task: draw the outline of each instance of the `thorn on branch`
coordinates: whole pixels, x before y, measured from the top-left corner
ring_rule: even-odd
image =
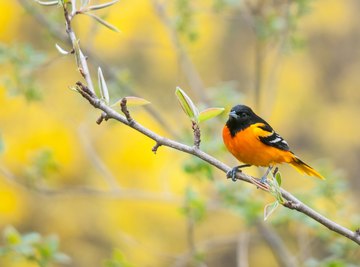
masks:
[[[157,143],[153,146],[152,151],[155,155],[158,149],[162,144],[159,143],[159,142],[155,142]]]
[[[198,149],[199,149],[201,140],[201,134],[199,126],[197,122],[193,121],[192,122],[192,127],[194,135],[194,146]]]
[[[355,234],[358,236],[360,236],[360,228],[358,228],[357,230],[356,228]]]
[[[90,96],[90,97],[95,98],[96,98],[96,95],[85,85],[79,81],[75,83],[77,84],[76,85],[80,88],[82,92],[84,92]]]
[[[131,116],[130,113],[127,108],[127,100],[125,96],[123,99],[122,97],[120,104],[121,110],[124,114],[130,126],[131,125],[135,122],[134,121]]]
[[[79,66],[78,70],[82,76],[83,77],[84,77],[85,79],[86,75],[82,68],[80,67]]]
[[[275,177],[279,170],[278,166],[277,168],[276,166],[273,172],[273,176]]]
[[[107,121],[109,118],[105,112],[104,111],[96,121],[96,122],[99,126],[103,121],[103,120]]]

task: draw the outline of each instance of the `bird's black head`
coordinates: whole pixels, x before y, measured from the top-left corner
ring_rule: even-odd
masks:
[[[232,136],[235,136],[236,133],[247,128],[249,126],[254,123],[262,122],[266,122],[265,121],[255,114],[252,110],[252,109],[247,106],[243,105],[235,105],[231,110],[229,114],[229,118],[226,124],[229,129]]]

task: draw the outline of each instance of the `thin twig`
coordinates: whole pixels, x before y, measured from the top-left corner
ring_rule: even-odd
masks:
[[[180,63],[181,70],[185,76],[190,86],[190,88],[203,103],[210,105],[211,101],[204,92],[205,88],[204,84],[198,71],[185,48],[182,43],[174,26],[166,12],[165,5],[155,0],[151,0],[155,12],[166,28],[170,37],[172,43],[177,53],[177,57]]]
[[[119,191],[120,189],[120,185],[118,181],[99,156],[97,152],[95,150],[89,139],[88,135],[84,133],[86,132],[84,126],[80,126],[79,129],[79,133],[81,141],[86,152],[87,157],[91,160],[92,164],[92,166],[98,170],[102,175],[110,190]]]
[[[127,108],[127,100],[126,98],[122,98],[120,103],[121,109],[121,110],[125,116],[127,120],[130,125],[133,123],[133,120],[130,114],[130,113]]]
[[[144,191],[136,189],[121,189],[101,190],[94,188],[86,186],[69,187],[65,187],[60,189],[53,189],[46,187],[42,186],[38,186],[30,187],[21,182],[23,179],[22,177],[18,177],[10,171],[3,166],[0,165],[0,173],[8,182],[17,187],[24,190],[33,192],[37,193],[41,195],[54,197],[81,196],[85,196],[108,197],[116,199],[121,199],[141,201],[146,201],[163,202],[172,203],[178,206],[182,203],[182,199],[167,192],[156,192]]]
[[[155,155],[156,154],[158,149],[161,145],[161,143],[160,145],[157,141],[156,144],[153,146],[152,151]]]
[[[192,121],[192,127],[194,135],[194,146],[198,149],[199,149],[201,141],[201,132],[199,126],[200,125],[196,122]]]
[[[66,31],[70,39],[77,58],[78,60],[77,64],[78,64],[79,71],[86,81],[89,90],[94,93],[95,92],[92,80],[90,75],[89,70],[87,63],[87,60],[79,46],[79,42],[71,26],[71,21],[75,14],[75,8],[73,5],[73,11],[71,15],[69,13],[65,5],[64,4],[63,10],[64,8],[64,15],[65,19]]]
[[[99,126],[103,121],[104,119],[106,121],[108,119],[106,115],[107,114],[103,112],[100,116],[96,121],[96,122]]]

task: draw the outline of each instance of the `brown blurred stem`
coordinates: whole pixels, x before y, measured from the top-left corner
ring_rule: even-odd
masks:
[[[255,62],[254,67],[254,74],[255,72],[254,81],[254,99],[255,107],[257,110],[261,110],[260,104],[261,102],[261,93],[263,77],[263,49],[264,45],[262,40],[258,37],[256,37],[254,55]]]
[[[188,248],[190,255],[189,255],[191,259],[194,259],[197,253],[195,242],[195,222],[193,217],[191,213],[191,209],[192,208],[188,207],[190,213],[187,217],[187,238]]]
[[[238,237],[236,253],[237,259],[237,267],[249,267],[249,258],[248,260],[249,249],[250,233],[248,232],[242,232]]]
[[[258,221],[256,224],[257,229],[260,233],[264,239],[269,245],[269,246],[281,267],[294,267],[298,266],[298,264],[293,256],[287,248],[280,237],[277,235],[275,229],[272,229],[271,225],[266,224],[262,221]]]
[[[161,3],[155,0],[151,0],[153,6],[156,13],[166,28],[170,37],[172,43],[177,53],[177,57],[180,63],[181,70],[185,76],[189,84],[191,90],[195,93],[199,100],[208,105],[211,104],[205,92],[204,84],[198,71],[185,48],[182,43],[180,39],[177,31],[174,27],[166,11],[165,4]]]
[[[129,189],[119,189],[101,190],[94,188],[86,186],[81,186],[73,187],[75,186],[60,188],[62,189],[54,189],[42,186],[37,185],[30,187],[22,182],[26,178],[17,176],[6,168],[0,165],[0,174],[11,184],[25,191],[29,191],[37,193],[46,196],[57,197],[76,196],[81,195],[86,196],[105,197],[103,196],[110,197],[116,199],[122,199],[140,201],[148,201],[161,202],[174,203],[175,205],[179,205],[182,203],[182,199],[167,192],[158,193],[139,190]]]
[[[86,152],[86,156],[88,157],[91,162],[93,167],[98,170],[101,175],[102,173],[102,176],[107,184],[110,190],[119,191],[120,189],[120,185],[118,181],[99,156],[90,140],[84,125],[81,125],[78,130],[81,142]],[[103,116],[100,117],[103,118]]]

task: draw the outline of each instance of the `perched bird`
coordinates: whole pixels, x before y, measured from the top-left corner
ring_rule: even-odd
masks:
[[[230,110],[229,117],[224,127],[222,133],[224,143],[227,148],[233,155],[237,159],[246,164],[234,167],[226,176],[236,181],[236,173],[239,169],[253,165],[258,166],[269,167],[267,171],[264,175],[261,180],[264,183],[268,174],[275,164],[288,163],[301,173],[320,178],[325,179],[322,175],[300,159],[290,151],[288,144],[280,135],[276,133],[270,125],[264,120],[253,112],[252,109],[244,105],[236,105]]]

